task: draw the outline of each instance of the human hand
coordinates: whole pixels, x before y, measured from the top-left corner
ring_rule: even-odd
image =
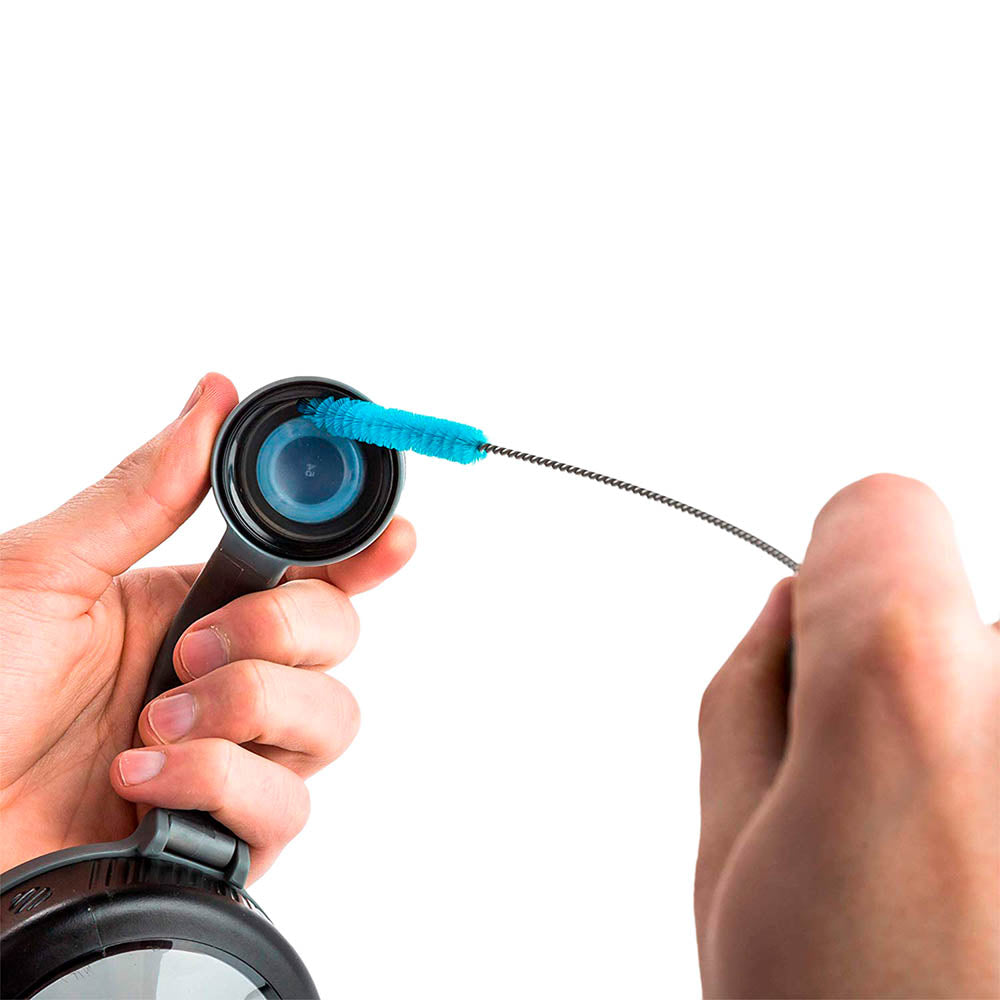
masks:
[[[945,509],[927,486],[895,476],[874,476],[840,491],[820,513],[800,574],[777,585],[762,614],[704,694],[700,723],[702,746],[702,832],[695,886],[695,907],[704,990],[710,997],[994,997],[1000,995],[1000,632],[980,621]],[[784,657],[794,636],[794,665],[789,694]]]
[[[0,870],[60,848],[121,838],[133,831],[140,813],[152,805],[209,811],[251,847],[251,880],[261,874],[306,821],[309,801],[303,779],[336,758],[351,743],[358,726],[358,707],[347,688],[322,672],[347,656],[358,637],[358,620],[349,596],[377,585],[408,561],[415,544],[412,526],[399,518],[364,552],[333,566],[292,569],[275,590],[241,597],[191,626],[176,646],[173,663],[182,684],[143,708],[141,703],[153,659],[169,623],[201,567],[129,568],[191,516],[208,489],[209,455],[218,429],[238,399],[232,384],[220,375],[203,378],[180,416],[99,482],[48,516],[3,534],[0,620],[4,648],[0,670],[0,799],[4,820]]]

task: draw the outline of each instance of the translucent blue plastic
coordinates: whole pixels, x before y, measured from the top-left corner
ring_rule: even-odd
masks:
[[[260,448],[256,465],[257,483],[267,503],[283,516],[295,522],[313,524],[332,520],[347,511],[360,497],[364,482],[364,458],[355,442],[332,434],[304,416],[281,424],[270,433]]]

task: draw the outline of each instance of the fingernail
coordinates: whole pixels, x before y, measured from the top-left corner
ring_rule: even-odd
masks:
[[[188,413],[194,406],[202,394],[204,388],[203,384],[203,380],[200,380],[194,389],[188,400],[184,406],[179,416],[182,417]]]
[[[160,741],[166,744],[179,739],[188,733],[193,726],[195,715],[195,697],[189,693],[184,692],[158,698],[151,704],[147,717],[149,726]]]
[[[222,634],[212,626],[189,633],[181,640],[180,655],[181,664],[191,678],[199,677],[227,663],[229,658],[228,644]]]
[[[126,785],[135,785],[149,780],[159,774],[165,764],[166,756],[163,752],[144,750],[133,750],[125,753],[119,759],[119,769],[122,782]]]

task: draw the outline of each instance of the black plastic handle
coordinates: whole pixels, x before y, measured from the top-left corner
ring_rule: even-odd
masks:
[[[249,593],[268,589],[276,585],[288,567],[288,563],[253,549],[229,529],[197,578],[170,625],[155,659],[142,705],[181,683],[173,668],[173,652],[177,642],[186,629],[193,623],[236,598]]]

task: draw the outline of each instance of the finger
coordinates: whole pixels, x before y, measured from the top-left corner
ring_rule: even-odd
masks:
[[[702,759],[701,774],[701,835],[696,876],[695,904],[699,936],[703,933],[705,914],[722,868],[738,836],[772,784],[784,753],[787,730],[788,667],[787,660],[791,636],[791,609],[794,578],[784,579],[774,588],[762,612],[733,654],[712,680],[703,697],[699,721]]]
[[[819,514],[799,577],[796,593],[797,678],[802,710],[828,703],[849,685],[876,673],[943,690],[947,674],[959,665],[956,651],[980,640],[985,631],[960,557],[951,519],[944,505],[928,487],[912,479],[879,474],[852,484],[834,496]]]
[[[50,580],[67,591],[94,599],[105,590],[112,577],[121,573],[165,539],[192,513],[208,489],[210,452],[221,423],[237,401],[236,392],[229,380],[218,374],[207,374],[199,383],[180,416],[97,483],[89,487],[48,516],[30,526],[27,532],[35,562],[55,567]]]
[[[367,548],[353,557],[332,565],[316,567],[296,567],[288,571],[287,578],[292,580],[316,578],[326,580],[348,595],[352,595],[373,588],[398,571],[410,558],[415,550],[416,538],[413,526],[403,518],[395,517],[382,534]]]
[[[306,777],[339,757],[355,738],[360,718],[357,701],[343,684],[323,673],[302,670],[258,660],[239,660],[161,696],[146,706],[139,718],[139,734],[146,745],[168,744],[216,737],[240,744],[259,743],[286,751],[280,758],[270,756]]]
[[[110,779],[116,793],[128,801],[147,805],[208,812],[251,847],[251,874],[256,878],[267,868],[281,850],[304,826],[309,810],[309,798],[303,780],[286,768],[233,743],[220,739],[202,739],[153,749],[132,749],[117,755],[110,768]]]
[[[189,681],[236,660],[259,659],[293,666],[306,665],[328,667],[340,662],[351,652],[357,640],[360,626],[356,611],[347,596],[337,588],[322,580],[293,580],[267,591],[245,595],[194,623],[182,636],[174,650],[175,670],[182,681]]]

